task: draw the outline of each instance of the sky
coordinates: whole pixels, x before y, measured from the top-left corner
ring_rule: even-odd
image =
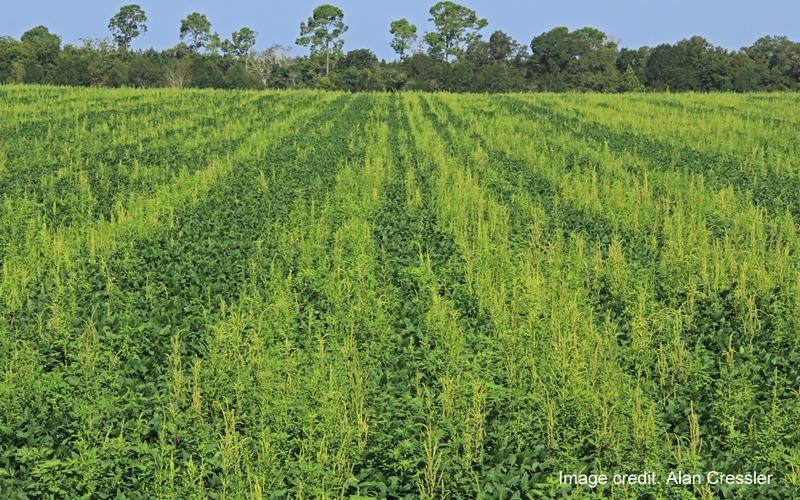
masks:
[[[349,30],[345,35],[345,49],[370,48],[381,58],[394,60],[395,56],[390,46],[389,22],[405,17],[418,26],[420,33],[432,30],[428,10],[436,1],[343,0],[289,1],[261,0],[23,0],[0,0],[0,34],[18,38],[32,26],[43,25],[62,37],[64,43],[79,44],[81,38],[102,38],[108,36],[107,22],[125,3],[139,3],[148,15],[148,32],[134,42],[134,48],[168,48],[177,44],[179,21],[194,10],[207,15],[214,30],[224,37],[243,26],[251,27],[259,33],[257,48],[263,49],[275,43],[293,47],[298,34],[300,22],[308,18],[316,5],[329,2],[343,9]],[[666,42],[672,43],[695,34],[706,37],[711,43],[730,49],[737,49],[749,45],[762,35],[785,35],[800,42],[800,0],[570,0],[539,1],[533,0],[465,0],[458,2],[473,9],[490,22],[483,32],[486,39],[493,30],[501,29],[527,46],[533,37],[557,26],[566,26],[572,29],[588,26],[599,28],[624,47],[654,46]],[[304,54],[306,49],[294,47],[291,54]]]

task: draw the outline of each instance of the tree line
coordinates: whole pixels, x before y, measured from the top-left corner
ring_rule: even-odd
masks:
[[[521,44],[502,31],[484,33],[489,23],[472,9],[450,1],[437,2],[429,11],[434,30],[422,34],[407,18],[390,22],[391,47],[398,55],[397,61],[379,61],[374,52],[366,47],[344,52],[344,36],[348,29],[342,8],[328,4],[318,6],[300,26],[296,44],[309,48],[309,55],[293,56],[289,47],[274,45],[265,50],[255,50],[258,33],[245,26],[225,38],[215,32],[206,14],[193,12],[180,22],[178,44],[167,50],[131,50],[132,41],[147,31],[147,15],[139,5],[124,5],[109,22],[107,39],[83,39],[81,45],[63,45],[60,36],[39,25],[24,33],[19,40],[6,36],[0,37],[0,82],[114,87],[319,88],[353,91],[388,91],[411,90],[464,92],[565,91],[629,92],[634,91],[730,91],[787,90],[800,88],[800,44],[782,36],[766,36],[735,52],[716,46],[699,36],[653,47],[622,48],[603,31],[589,27],[572,30],[560,26],[533,37],[529,44]]]

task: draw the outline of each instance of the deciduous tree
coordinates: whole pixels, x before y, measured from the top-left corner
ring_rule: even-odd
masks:
[[[429,12],[431,16],[429,20],[433,22],[437,31],[425,34],[425,40],[431,48],[430,53],[439,55],[449,62],[451,56],[459,57],[473,41],[480,39],[479,31],[488,25],[488,21],[478,17],[475,11],[462,5],[449,1],[441,1],[434,5]]]
[[[489,39],[487,49],[488,47],[489,56],[496,61],[507,61],[524,51],[524,47],[519,44],[510,36],[502,31],[498,30],[493,32]]]
[[[608,38],[605,33],[594,28],[582,28],[571,32],[565,27],[557,27],[534,38],[531,43],[532,54],[531,59],[531,68],[540,89],[552,91],[582,90],[606,91],[615,89],[618,83],[619,73],[616,68],[617,52],[617,44]]]
[[[755,62],[768,68],[768,72],[763,72],[762,79],[763,85],[774,88],[791,88],[800,86],[800,43],[794,42],[783,36],[767,36],[759,39],[751,46],[742,50]]]
[[[289,48],[278,45],[274,45],[263,51],[251,53],[248,57],[250,70],[254,73],[265,88],[269,87],[275,70],[280,69],[285,69],[291,62],[291,58],[289,54]]]
[[[57,35],[50,33],[47,27],[39,25],[33,28],[22,35],[21,39],[22,59],[20,63],[24,65],[25,81],[31,83],[45,83],[51,74],[59,56],[61,48],[61,38]]]
[[[139,5],[133,4],[122,6],[119,11],[109,22],[108,27],[115,42],[120,50],[127,51],[130,47],[131,41],[147,31],[146,21],[147,17],[144,11]]]
[[[391,47],[397,52],[401,59],[404,59],[407,53],[413,46],[417,39],[417,27],[409,22],[407,19],[401,19],[392,22],[390,25],[390,32],[393,36],[391,43]]]
[[[21,57],[22,53],[21,43],[13,38],[5,36],[0,36],[0,83],[5,83],[16,80],[14,73],[14,66]]]

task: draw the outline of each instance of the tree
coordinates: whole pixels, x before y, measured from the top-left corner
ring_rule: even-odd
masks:
[[[333,77],[333,81],[337,88],[350,91],[374,91],[383,90],[383,84],[380,77],[379,64],[376,56],[370,49],[358,49],[350,51],[346,54],[342,62],[343,71],[338,71]]]
[[[614,90],[619,78],[619,73],[616,67],[617,51],[617,43],[609,39],[605,33],[594,28],[587,27],[573,31],[574,55],[568,67],[569,73],[575,87],[581,90],[602,91]]]
[[[531,43],[532,52],[531,61],[531,69],[538,81],[539,89],[553,91],[576,90],[588,90],[601,91],[614,89],[618,81],[619,73],[616,68],[617,46],[603,31],[587,27],[570,32],[567,27],[557,27],[534,38]]]
[[[16,80],[14,73],[15,64],[19,64],[22,53],[21,43],[13,38],[5,36],[0,36],[0,83],[4,83]],[[22,81],[25,81],[23,75]]]
[[[343,67],[346,68],[371,69],[378,65],[378,59],[372,50],[368,49],[357,49],[348,52],[345,56],[343,62]]]
[[[198,52],[200,48],[207,46],[212,41],[211,24],[207,17],[201,13],[194,12],[181,21],[180,30],[180,40],[188,40],[187,46],[193,52]]]
[[[409,22],[407,19],[402,19],[391,22],[390,27],[390,32],[393,36],[390,46],[398,53],[400,59],[404,59],[406,54],[413,46],[417,39],[417,27]]]
[[[122,7],[118,13],[109,21],[108,27],[115,42],[120,50],[127,51],[130,47],[132,40],[147,31],[147,25],[146,27],[147,16],[140,6],[135,4],[130,4]]]
[[[447,66],[444,62],[441,57],[433,57],[424,53],[415,53],[408,57],[402,62],[402,66],[407,76],[406,87],[407,90],[434,91],[442,89],[440,82],[443,72]]]
[[[207,42],[205,46],[205,50],[206,54],[214,56],[222,52],[228,54],[232,48],[232,44],[230,40],[223,40],[218,33],[211,33]]]
[[[130,54],[127,61],[129,69],[128,72],[128,85],[135,87],[143,88],[156,87],[164,84],[169,59],[166,52],[157,51],[153,48],[140,52],[134,52]]]
[[[480,41],[476,41],[470,45],[459,60],[459,62],[465,62],[474,68],[478,68],[497,62],[492,56],[488,42]]]
[[[55,60],[61,47],[61,38],[57,35],[50,33],[46,27],[40,25],[31,29],[23,34],[20,41],[26,46],[31,49],[34,56],[38,58],[41,62]]]
[[[114,45],[110,39],[92,39],[86,38],[81,40],[83,44],[82,50],[88,55],[86,69],[86,76],[89,80],[90,85],[96,87],[118,87],[124,85],[127,81],[127,66],[120,56],[120,53],[114,51]]]
[[[191,73],[189,65],[186,61],[180,61],[174,63],[168,67],[165,76],[165,82],[168,87],[177,88],[183,88],[188,87],[191,83]]]
[[[467,46],[480,38],[479,31],[489,24],[486,19],[479,19],[475,11],[466,7],[450,1],[440,1],[429,10],[431,16],[428,20],[433,22],[438,31],[425,34],[425,39],[430,47],[429,53],[441,56],[448,62],[450,56],[458,57],[463,54]]]
[[[343,41],[341,37],[348,29],[343,20],[344,15],[341,9],[328,3],[315,8],[311,17],[300,25],[300,37],[295,41],[298,45],[310,47],[312,54],[324,53],[325,59],[325,75],[329,76],[330,72],[332,54],[340,54],[343,46]]]
[[[620,83],[619,90],[621,92],[642,92],[646,89],[639,79],[636,73],[631,66],[628,66],[623,75]]]
[[[502,31],[497,31],[493,32],[489,39],[487,49],[488,47],[489,56],[496,61],[508,61],[518,54],[524,51],[524,47],[520,46],[514,39]]]
[[[22,35],[21,40],[22,55],[23,59],[20,63],[25,67],[17,69],[19,71],[24,70],[26,82],[35,83],[43,83],[47,82],[57,61],[61,48],[61,38],[57,35],[50,33],[46,27],[40,25],[31,29]]]
[[[470,90],[477,92],[503,92],[522,91],[526,89],[525,74],[523,70],[512,66],[505,62],[490,62],[490,63],[476,70],[472,78]]]
[[[680,90],[675,87],[677,82],[686,79],[680,74],[681,70],[678,52],[673,45],[667,43],[661,44],[653,48],[648,59],[645,70],[645,82],[647,87],[658,91],[673,90]]]
[[[759,39],[751,46],[743,49],[744,53],[748,55],[754,62],[766,67],[769,71],[762,71],[762,85],[771,88],[792,88],[800,85],[800,43],[793,42],[784,36],[767,36]]]
[[[94,55],[93,48],[87,47],[85,41],[82,47],[78,47],[67,44],[60,53],[57,64],[54,70],[54,75],[51,81],[58,85],[81,86],[89,86],[93,84],[92,78],[92,74],[89,68],[91,64]]]
[[[644,46],[637,49],[621,48],[618,54],[616,64],[618,70],[622,73],[626,72],[628,68],[631,68],[640,82],[645,82],[645,70],[650,52],[650,47]]]
[[[753,60],[745,52],[738,52],[731,55],[729,62],[729,70],[732,90],[739,92],[750,92],[759,90],[761,88],[765,67]]]
[[[423,36],[424,43],[427,44],[427,55],[431,58],[439,60],[443,62],[448,62],[448,58],[445,49],[444,43],[441,36],[438,32],[428,32]]]
[[[645,71],[647,86],[657,90],[690,91],[728,90],[732,88],[730,69],[728,62],[730,55],[723,49],[715,47],[702,37],[694,36],[688,39],[684,39],[673,45],[663,44],[654,48],[650,54]]]
[[[256,41],[257,33],[253,30],[247,27],[244,27],[239,30],[232,33],[229,49],[230,54],[240,59],[246,58],[246,57],[255,45]]]
[[[248,57],[250,69],[256,76],[265,88],[269,87],[275,70],[287,69],[291,61],[289,54],[290,49],[279,45],[274,45],[268,49],[260,52],[251,53]]]
[[[225,61],[221,58],[211,56],[202,57],[193,57],[187,60],[190,77],[191,86],[197,88],[224,88],[226,84],[224,76],[223,65]]]

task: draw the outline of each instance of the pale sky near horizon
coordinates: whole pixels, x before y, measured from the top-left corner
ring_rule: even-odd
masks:
[[[108,35],[107,22],[125,3],[139,3],[148,15],[148,32],[134,42],[134,48],[169,48],[177,43],[179,21],[194,10],[206,14],[216,32],[225,37],[242,26],[249,26],[259,33],[257,48],[264,48],[276,43],[293,47],[300,25],[320,3],[333,3],[343,9],[349,30],[345,35],[345,50],[368,47],[381,58],[395,59],[390,46],[389,22],[404,17],[418,26],[420,33],[433,29],[428,20],[428,10],[437,0],[396,2],[381,0],[298,0],[290,2],[245,0],[84,0],[69,2],[61,0],[0,0],[0,34],[18,38],[32,26],[43,25],[62,37],[64,43],[79,44],[81,38],[101,38]],[[738,49],[765,35],[785,35],[800,42],[800,0],[678,0],[654,2],[643,0],[564,0],[548,2],[517,0],[466,0],[459,2],[476,10],[479,16],[487,18],[490,24],[482,32],[485,38],[494,30],[501,29],[528,46],[533,37],[556,26],[566,26],[572,29],[588,26],[600,28],[624,47],[654,46],[666,42],[672,43],[695,34],[703,36],[712,43],[730,49]],[[304,54],[306,49],[294,47],[292,54]]]

